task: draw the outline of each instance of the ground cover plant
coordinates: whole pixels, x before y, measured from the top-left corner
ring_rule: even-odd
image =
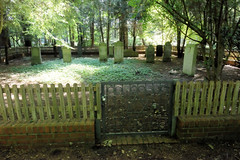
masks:
[[[18,75],[18,81],[28,81],[40,83],[45,83],[49,84],[54,83],[54,84],[61,83],[79,83],[83,82],[90,83],[95,83],[107,81],[126,81],[147,80],[151,80],[156,79],[161,77],[161,73],[155,71],[148,67],[144,61],[137,60],[132,58],[125,59],[123,63],[119,64],[114,64],[114,60],[111,58],[106,62],[104,63],[95,58],[76,58],[70,63],[63,63],[61,59],[58,59],[50,61],[46,61],[39,65],[29,66],[17,66],[11,68],[11,72]]]

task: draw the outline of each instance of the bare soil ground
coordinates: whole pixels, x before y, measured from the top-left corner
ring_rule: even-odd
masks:
[[[8,148],[0,148],[0,159],[5,160],[54,160],[65,160],[69,159],[74,160],[84,160],[101,159],[105,160],[142,159],[174,160],[187,160],[185,159],[194,160],[240,160],[240,142],[232,141],[234,142],[214,140],[212,141],[197,143],[187,143],[165,144],[141,145],[136,145],[104,147],[75,146],[63,147],[45,147],[28,149]],[[153,64],[146,64],[163,74],[163,79],[176,79],[190,81],[204,80],[204,78],[206,71],[203,66],[202,62],[198,62],[195,76],[191,77],[181,74],[182,66],[182,59],[173,58],[172,62],[164,63],[161,58],[156,58],[156,62]],[[11,74],[9,68],[22,65],[30,65],[30,60],[26,58],[24,59],[17,59],[10,61],[10,66],[6,66],[0,63],[0,84],[21,84],[16,76]],[[222,80],[240,80],[240,68],[227,65],[223,68]],[[53,57],[43,56],[43,60],[53,60]],[[142,54],[138,59],[141,60],[146,60]],[[172,74],[168,73],[172,70],[178,73]]]

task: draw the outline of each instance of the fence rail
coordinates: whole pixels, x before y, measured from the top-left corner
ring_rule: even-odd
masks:
[[[240,115],[240,81],[234,82],[219,81],[217,82],[209,81],[211,82],[195,82],[197,83],[192,82],[186,83],[188,82],[177,82],[175,90],[174,109],[174,116],[185,115]]]
[[[79,87],[76,83],[71,87],[68,83],[64,88],[61,83],[56,86],[53,84],[40,86],[39,84],[31,85],[26,86],[22,85],[18,88],[15,84],[10,89],[9,85],[5,85],[4,87],[0,85],[0,120],[4,121],[27,121],[32,122],[48,120],[53,120],[60,121],[58,120],[77,119],[94,119],[96,114],[96,119],[101,119],[101,111],[100,88],[100,84],[96,84],[94,87],[92,84],[86,86],[83,82]]]

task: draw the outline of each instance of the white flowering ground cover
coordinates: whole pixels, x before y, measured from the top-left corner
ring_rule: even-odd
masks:
[[[95,83],[109,81],[127,81],[150,80],[154,80],[162,78],[159,72],[151,70],[150,64],[146,64],[146,62],[135,59],[129,58],[124,59],[124,62],[120,64],[114,64],[113,58],[109,58],[107,62],[101,62],[96,58],[74,58],[71,63],[63,63],[61,59],[58,59],[50,61],[46,61],[41,64],[32,66],[28,65],[23,66],[13,67],[11,69],[12,74],[17,75],[19,82],[29,82],[53,84],[64,83],[70,83],[70,84],[83,82],[90,83]]]

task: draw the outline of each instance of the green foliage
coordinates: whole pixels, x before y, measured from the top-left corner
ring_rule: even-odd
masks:
[[[12,72],[15,74],[19,74],[19,81],[32,81],[40,83],[48,83],[46,84],[55,83],[53,84],[62,83],[73,83],[88,82],[94,83],[106,81],[121,81],[144,80],[151,80],[161,78],[161,74],[152,70],[151,68],[147,67],[145,61],[141,61],[134,59],[130,58],[124,59],[124,63],[119,64],[115,64],[112,58],[108,59],[106,63],[99,62],[99,59],[87,58],[76,58],[69,64],[63,63],[62,60],[47,61],[40,65],[30,66],[24,66],[12,68]]]

